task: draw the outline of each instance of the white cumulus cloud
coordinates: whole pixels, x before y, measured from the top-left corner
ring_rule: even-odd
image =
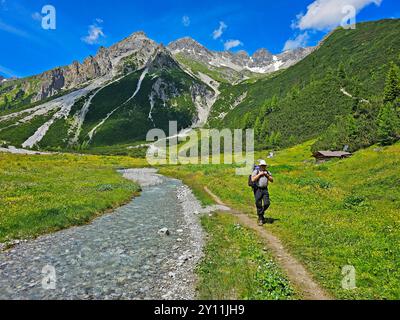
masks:
[[[383,0],[316,0],[308,6],[306,14],[299,14],[293,24],[292,27],[302,30],[306,30],[311,29],[321,31],[330,30],[340,25],[342,21],[349,13],[343,10],[349,6],[354,7],[356,13],[360,12],[364,8],[372,3],[379,7]]]
[[[224,43],[224,48],[225,50],[229,50],[236,47],[241,46],[243,46],[243,43],[239,40],[229,40]]]
[[[185,27],[189,27],[191,23],[190,17],[186,15],[182,17],[182,23]]]
[[[218,29],[214,30],[213,33],[213,38],[214,40],[218,39],[222,36],[224,32],[227,28],[227,25],[222,21],[221,21]]]
[[[82,38],[82,41],[86,43],[91,45],[98,44],[101,38],[104,38],[105,36],[103,29],[100,25],[104,21],[101,19],[97,18],[95,23],[89,26],[88,35]]]
[[[295,39],[291,39],[287,40],[284,46],[283,51],[292,50],[303,47],[307,46],[307,44],[309,39],[309,35],[306,31],[305,33],[299,34]]]

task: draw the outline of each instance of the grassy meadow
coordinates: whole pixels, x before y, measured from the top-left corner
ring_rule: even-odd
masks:
[[[143,166],[145,161],[126,157],[85,156],[73,155],[61,155],[31,156],[6,154],[0,153],[0,243],[10,240],[31,238],[42,234],[56,231],[68,227],[87,223],[100,214],[110,209],[117,207],[130,200],[139,190],[138,185],[123,178],[115,169]]]
[[[400,144],[387,147],[373,147],[358,152],[350,159],[317,164],[311,157],[310,148],[314,140],[292,148],[280,151],[270,160],[271,170],[276,180],[270,189],[272,203],[268,216],[276,219],[274,224],[264,226],[281,238],[288,250],[303,263],[319,283],[335,297],[341,299],[400,299],[400,184],[399,180]],[[140,190],[137,185],[124,179],[115,171],[119,168],[143,167],[147,165],[146,160],[127,157],[58,154],[42,156],[0,154],[0,243],[15,239],[23,239],[90,222],[95,217],[130,200]],[[199,297],[205,299],[296,299],[296,294],[255,233],[237,225],[236,219],[225,212],[203,217],[202,222],[208,237],[204,258],[198,269],[199,279]],[[235,165],[181,165],[177,166],[161,166],[160,173],[180,179],[190,186],[204,205],[214,203],[204,191],[205,185],[232,208],[256,217],[252,191],[247,185],[247,176],[235,176]],[[356,290],[342,290],[342,268],[347,265],[354,266],[356,271]],[[267,151],[256,153],[256,159],[266,157]]]
[[[275,224],[265,226],[282,239],[288,249],[305,264],[315,278],[320,283],[334,296],[341,299],[400,299],[400,293],[400,191],[399,184],[400,144],[382,148],[374,147],[358,152],[350,159],[317,164],[311,157],[310,147],[313,141],[280,152],[269,162],[276,181],[270,188],[272,206],[268,215],[276,220]],[[247,186],[247,177],[236,176],[232,166],[222,165],[188,165],[163,167],[161,173],[179,178],[194,189],[195,193],[206,204],[212,202],[202,188],[206,186],[230,206],[256,217],[252,192]],[[355,266],[356,272],[356,290],[342,290],[342,268],[347,265]],[[265,158],[268,153],[260,151],[255,158]]]

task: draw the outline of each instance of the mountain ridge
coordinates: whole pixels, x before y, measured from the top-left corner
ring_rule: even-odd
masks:
[[[379,111],[380,96],[390,61],[398,61],[399,44],[394,32],[398,29],[399,20],[385,20],[358,24],[356,30],[346,30],[338,29],[325,38],[322,44],[300,59],[294,51],[284,52],[288,61],[299,60],[285,70],[261,75],[252,72],[247,68],[252,60],[265,65],[275,60],[273,55],[265,49],[258,50],[250,57],[245,51],[231,52],[215,52],[209,50],[191,38],[182,38],[165,46],[147,38],[145,33],[137,32],[108,48],[101,47],[95,56],[88,57],[82,64],[77,63],[48,72],[48,82],[43,83],[34,78],[7,81],[0,86],[0,139],[19,146],[47,148],[72,148],[82,150],[94,147],[121,145],[144,141],[146,132],[155,127],[168,131],[168,120],[178,120],[179,129],[196,128],[206,126],[214,128],[255,128],[257,143],[264,147],[286,146],[317,138],[339,117],[352,116],[353,110],[374,117]],[[37,87],[51,96],[34,103]],[[234,66],[212,66],[216,59],[227,61]],[[32,89],[24,92],[24,85]]]
[[[136,51],[140,51],[139,56],[136,62],[136,68],[143,67],[152,53],[159,44],[147,37],[145,31],[136,31],[127,37],[109,47],[100,47],[95,55],[90,55],[81,62],[74,60],[71,64],[64,66],[59,66],[35,75],[23,78],[16,79],[8,84],[15,87],[11,90],[18,88],[13,100],[19,105],[24,104],[28,102],[35,103],[54,96],[62,92],[77,88],[82,85],[97,78],[104,76],[112,71],[115,77],[122,70],[115,70],[120,60],[132,54]],[[246,71],[249,73],[260,74],[273,72],[279,70],[282,64],[286,68],[301,59],[308,53],[310,49],[294,51],[290,54],[282,53],[285,58],[282,62],[273,61],[275,56],[270,53],[266,49],[262,48],[256,51],[252,57],[242,51],[235,53],[228,51],[212,51],[203,46],[192,38],[187,37],[171,42],[166,48],[174,54],[173,43],[181,43],[189,40],[196,45],[197,49],[201,48],[200,52],[210,56],[213,61],[202,61],[210,66],[214,63],[216,67],[219,67],[222,61],[230,68],[237,72]]]
[[[247,71],[256,74],[269,74],[289,67],[295,64],[313,51],[315,47],[300,48],[293,50],[285,51],[279,54],[275,55],[264,48],[257,49],[251,57],[246,51],[242,50],[235,53],[230,51],[213,51],[208,49],[197,41],[190,37],[184,37],[168,44],[167,49],[168,47],[174,56],[184,55],[186,59],[192,59],[205,65],[210,68],[230,68],[237,72]]]

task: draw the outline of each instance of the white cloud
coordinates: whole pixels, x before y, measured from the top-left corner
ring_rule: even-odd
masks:
[[[310,29],[322,31],[329,30],[339,26],[348,13],[344,13],[343,11],[346,6],[353,6],[356,13],[360,12],[365,7],[373,3],[379,7],[383,0],[316,0],[308,6],[306,14],[299,14],[294,22],[293,21],[292,27],[302,30],[306,30]]]
[[[225,50],[229,50],[236,47],[241,46],[243,46],[243,43],[239,40],[229,40],[224,43],[224,48]]]
[[[305,33],[299,34],[295,39],[291,39],[287,40],[284,46],[283,51],[292,50],[303,47],[307,46],[307,45],[309,38],[310,38],[308,33],[306,31]]]
[[[190,17],[186,15],[182,17],[182,23],[185,27],[189,27],[191,23]]]
[[[38,12],[34,12],[32,15],[32,19],[36,21],[42,21],[43,16]]]
[[[227,25],[225,23],[221,21],[218,29],[214,30],[213,33],[213,38],[214,40],[218,39],[222,36],[224,32],[227,28]]]
[[[105,37],[105,35],[103,31],[103,29],[99,24],[103,23],[103,20],[98,18],[97,18],[95,23],[89,26],[88,35],[82,38],[82,41],[86,43],[91,45],[98,44],[100,39]]]

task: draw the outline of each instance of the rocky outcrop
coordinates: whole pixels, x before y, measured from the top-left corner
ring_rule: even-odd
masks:
[[[253,62],[253,67],[269,65],[273,60],[273,55],[267,50],[263,48],[258,50],[253,54],[252,58]]]
[[[196,128],[201,127],[205,125],[207,121],[212,107],[215,102],[217,96],[214,92],[210,91],[209,88],[204,85],[199,83],[196,83],[191,86],[191,90],[192,100],[193,101],[197,111],[197,115],[193,122],[193,127]]]
[[[65,83],[65,79],[64,72],[62,68],[57,68],[42,74],[39,79],[40,81],[40,87],[39,91],[33,101],[39,101],[52,96],[58,93],[64,87]]]
[[[300,48],[293,50],[286,51],[277,56],[281,62],[282,60],[282,68],[287,68],[295,64],[306,57],[307,56],[315,50],[315,47],[309,47],[305,48]]]

